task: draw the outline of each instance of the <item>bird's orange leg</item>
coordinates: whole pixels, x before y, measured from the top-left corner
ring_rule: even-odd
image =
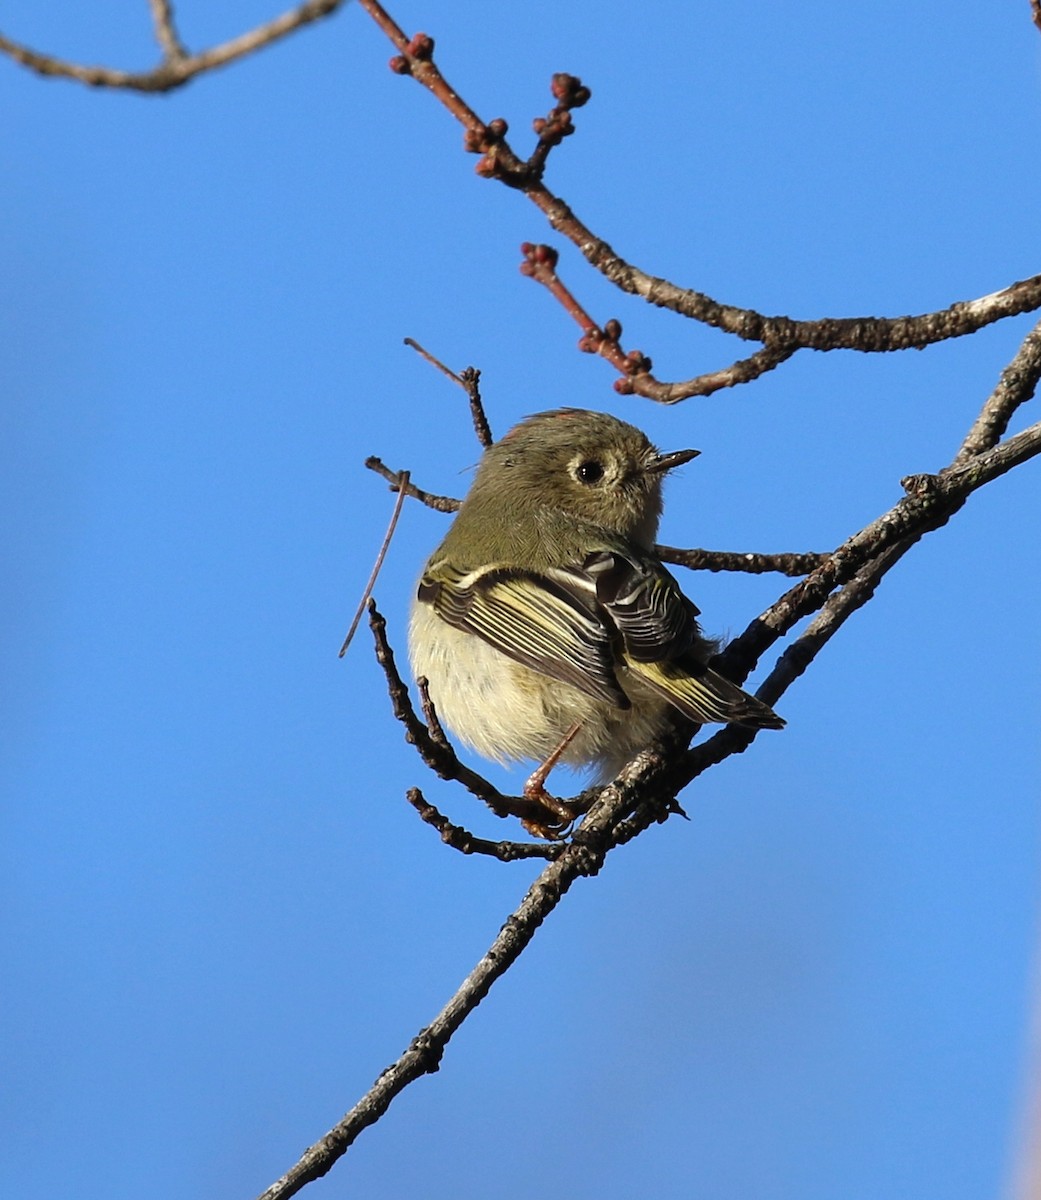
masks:
[[[542,805],[556,819],[543,824],[533,820],[521,821],[525,828],[532,834],[545,838],[561,837],[575,818],[575,814],[564,804],[546,791],[545,781],[581,728],[581,722],[576,722],[567,732],[562,740],[546,759],[532,774],[524,785],[523,794],[525,798]]]

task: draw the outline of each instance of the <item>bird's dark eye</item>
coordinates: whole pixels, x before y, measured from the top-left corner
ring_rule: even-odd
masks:
[[[576,472],[576,476],[579,481],[585,484],[594,484],[603,478],[604,473],[604,469],[601,463],[595,460],[590,459],[582,462],[578,465]]]

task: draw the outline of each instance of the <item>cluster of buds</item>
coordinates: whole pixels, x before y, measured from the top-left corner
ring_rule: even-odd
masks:
[[[554,275],[559,257],[558,251],[552,247],[545,244],[534,244],[525,242],[520,246],[524,259],[519,268],[522,274],[537,279],[541,276]]]
[[[581,83],[580,79],[567,73],[560,72],[553,75],[551,82],[551,91],[560,109],[571,109],[583,106],[591,97],[590,89]]]
[[[426,62],[432,59],[434,48],[434,39],[424,33],[416,33],[408,43],[404,55],[398,55],[391,58],[388,65],[394,73],[404,75],[412,73],[412,61]]]
[[[622,324],[616,319],[612,318],[607,321],[602,330],[593,326],[579,341],[577,346],[582,352],[602,354],[629,377],[649,372],[652,365],[651,360],[638,350],[623,352],[620,343],[622,335]],[[631,385],[626,386],[626,380],[620,380],[616,386],[618,391],[632,392]]]
[[[519,159],[504,139],[509,127],[504,119],[497,118],[486,124],[479,122],[472,111],[449,89],[442,95],[437,85],[445,84],[433,62],[434,40],[426,33],[417,33],[409,40],[402,53],[391,58],[388,65],[393,72],[403,75],[420,75],[425,83],[433,89],[465,125],[464,150],[481,156],[475,168],[477,174],[486,178],[497,178],[512,187],[527,188],[540,180],[549,151],[574,131],[571,110],[585,104],[590,98],[591,92],[577,77],[562,72],[552,75],[551,91],[557,103],[547,116],[536,118],[533,123],[538,143],[528,161]]]
[[[546,117],[536,117],[533,122],[533,128],[544,151],[560,144],[563,139],[575,132],[570,111],[585,104],[590,98],[590,90],[576,77],[563,72],[554,74],[551,83],[551,92],[558,103]]]
[[[475,167],[476,174],[488,178],[502,174],[498,160],[500,148],[508,131],[508,122],[502,118],[495,118],[486,125],[468,128],[464,132],[464,150],[469,153],[476,153],[482,156]]]
[[[636,376],[650,373],[652,366],[651,359],[638,350],[631,350],[625,354],[622,364],[615,363],[617,369],[624,370],[625,375],[614,382],[613,387],[616,392],[623,395],[633,394],[635,389],[632,381]]]

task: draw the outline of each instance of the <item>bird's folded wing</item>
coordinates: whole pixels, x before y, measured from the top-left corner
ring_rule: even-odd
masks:
[[[631,704],[619,685],[614,671],[613,631],[600,619],[594,599],[574,590],[564,581],[526,568],[492,565],[465,573],[444,560],[432,564],[419,583],[419,601],[429,603],[446,623],[480,638],[514,660],[552,678],[570,684],[589,695],[624,709]]]
[[[771,708],[705,665],[705,649],[696,620],[699,611],[683,594],[674,578],[657,560],[628,548],[598,551],[588,556],[580,570],[566,571],[575,589],[589,592],[606,613],[605,622],[615,626],[622,639],[618,654],[627,671],[697,723],[735,723],[752,727],[781,728],[785,723]]]
[[[606,611],[621,635],[626,656],[634,660],[648,663],[673,659],[684,653],[698,637],[697,609],[683,594],[674,578],[657,560],[634,553],[602,550],[587,556],[581,573],[575,573],[577,582],[582,576],[591,581],[596,600]]]
[[[629,670],[690,719],[698,723],[736,724],[754,728],[782,729],[786,723],[771,708],[689,655],[679,661],[641,662],[630,659],[627,663]]]

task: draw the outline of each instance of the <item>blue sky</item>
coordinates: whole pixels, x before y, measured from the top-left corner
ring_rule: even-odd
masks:
[[[510,832],[463,793],[431,779],[401,740],[364,630],[344,662],[335,656],[382,535],[392,497],[361,462],[375,452],[431,490],[462,494],[477,454],[463,397],[401,344],[411,335],[455,367],[478,364],[493,430],[561,403],[605,409],[643,426],[663,448],[696,445],[704,452],[669,487],[664,542],[762,551],[830,549],[896,501],[901,476],[944,466],[1032,320],[1023,317],[919,354],[803,354],[755,385],[667,410],[613,393],[610,368],[575,351],[576,329],[517,268],[521,241],[557,240],[523,198],[475,177],[457,128],[426,92],[385,69],[391,50],[357,6],[328,22],[165,98],[99,93],[0,64],[6,169],[0,186],[3,610],[0,913],[4,976],[0,1191],[18,1199],[254,1196],[343,1114],[448,998],[523,894],[535,868],[467,859],[443,848],[402,799],[414,783],[458,821],[493,837]],[[790,725],[698,781],[682,799],[692,819],[654,829],[573,892],[449,1048],[440,1073],[412,1087],[313,1192],[319,1196],[824,1198],[910,1195],[965,1200],[1008,1194],[1024,1102],[1039,892],[1038,468],[1023,468],[976,495],[957,519],[909,554],[779,705]],[[477,111],[522,131],[548,107],[551,72],[578,73],[594,93],[548,177],[588,223],[632,262],[731,302],[802,317],[922,312],[992,291],[1038,270],[1041,38],[1022,3],[708,4],[498,4],[480,15],[413,1],[392,11],[403,26],[434,33],[443,70]],[[94,6],[9,0],[1,21],[6,35],[80,60],[143,68],[154,56],[145,0]],[[615,292],[561,245],[563,275],[600,319],[616,315],[666,379],[726,365],[742,347]],[[445,519],[409,504],[376,593],[400,652],[411,586]],[[711,632],[736,633],[782,590],[779,579],[684,575]],[[201,47],[272,15],[254,4],[178,4],[185,40]]]

